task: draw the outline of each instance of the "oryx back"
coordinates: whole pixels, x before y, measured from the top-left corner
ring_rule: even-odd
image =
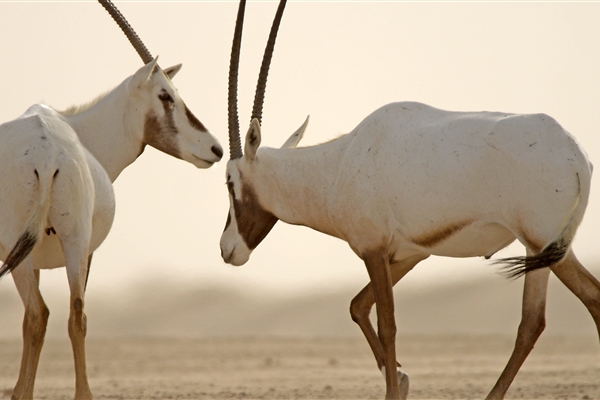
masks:
[[[378,237],[389,242],[397,242],[398,250],[418,250],[433,254],[461,257],[492,254],[517,238],[538,251],[564,233],[572,237],[583,216],[589,193],[592,167],[583,151],[572,136],[553,119],[543,114],[527,115],[485,112],[448,112],[417,103],[394,103],[381,108],[366,118],[349,136],[350,143],[340,167],[340,177],[332,191],[337,195],[332,214],[341,220],[353,218],[354,207],[359,203],[369,225],[346,225],[361,228],[347,234],[354,242],[365,243],[367,237]],[[380,230],[379,235],[374,235],[373,230]]]

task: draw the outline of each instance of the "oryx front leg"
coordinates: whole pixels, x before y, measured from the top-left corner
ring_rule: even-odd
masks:
[[[365,254],[362,258],[365,263],[371,282],[372,291],[374,294],[374,299],[377,306],[377,313],[378,337],[383,355],[383,369],[386,381],[386,399],[400,399],[400,392],[396,365],[397,366],[395,346],[396,326],[394,316],[393,285],[388,258],[387,252],[383,251],[376,251]]]
[[[509,387],[523,363],[533,348],[535,343],[545,328],[545,311],[547,288],[550,268],[544,268],[529,272],[525,277],[522,308],[522,319],[518,329],[517,338],[513,352],[506,366],[498,380],[486,399],[503,399]]]
[[[23,349],[20,370],[18,380],[12,394],[11,399],[16,400],[33,398],[34,385],[39,359],[45,336],[49,314],[49,310],[44,302],[39,289],[39,270],[33,270],[31,259],[27,258],[19,267],[14,269],[11,273],[25,308],[25,313],[23,323]]]
[[[379,369],[384,371],[384,354],[382,346],[378,336],[370,321],[369,317],[372,307],[375,303],[375,298],[373,292],[372,284],[370,283],[351,301],[350,311],[353,321],[357,323],[365,336],[374,355]],[[390,269],[392,284],[393,287],[398,282],[419,262],[427,258],[427,255],[418,255],[390,263]],[[409,386],[409,380],[408,375],[403,372],[398,368],[398,372],[399,386],[401,398],[405,398],[408,394]],[[397,362],[398,367],[402,366]]]

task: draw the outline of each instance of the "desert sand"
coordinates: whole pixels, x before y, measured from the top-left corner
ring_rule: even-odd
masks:
[[[89,339],[88,344],[88,364],[91,387],[96,398],[125,399],[382,399],[384,395],[384,382],[364,341],[358,338],[292,338],[260,337],[213,339],[136,338]],[[398,342],[401,361],[411,376],[410,399],[475,399],[485,397],[503,367],[512,345],[512,338],[501,335],[444,335],[440,336],[400,336]],[[506,397],[518,399],[600,399],[600,362],[597,339],[593,337],[568,338],[556,336],[542,339],[526,363]],[[49,340],[45,346],[36,383],[36,396],[40,399],[72,399],[74,389],[72,359],[68,340]],[[19,340],[2,340],[0,344],[0,391],[8,398],[17,375],[20,347]]]
[[[364,338],[349,317],[348,303],[359,288],[288,295],[218,287],[160,281],[142,283],[126,290],[89,287],[86,299],[88,322],[88,371],[92,391],[98,399],[383,399],[385,384]],[[494,384],[510,355],[520,317],[521,282],[509,282],[496,276],[488,279],[437,287],[420,288],[400,283],[396,289],[397,343],[398,358],[411,378],[410,399],[483,399]],[[552,278],[549,293],[546,330],[522,368],[508,394],[508,399],[600,399],[600,346],[593,321],[581,303],[556,280]],[[41,356],[35,394],[37,399],[72,399],[74,392],[74,376],[71,350],[66,331],[68,293],[44,293],[51,313],[46,342]],[[20,330],[23,308],[11,282],[5,279],[0,288],[0,398],[9,398],[17,377],[21,350]]]

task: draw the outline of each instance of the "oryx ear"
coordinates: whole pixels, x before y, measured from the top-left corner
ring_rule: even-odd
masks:
[[[254,160],[257,151],[260,145],[261,139],[261,131],[260,122],[256,118],[251,121],[249,129],[246,135],[244,151],[244,156],[248,158],[250,161]]]
[[[167,68],[163,70],[166,75],[171,79],[178,73],[182,66],[182,64],[177,64],[177,65]]]
[[[300,128],[295,131],[287,140],[281,147],[282,149],[289,148],[295,148],[298,144],[302,138],[307,127],[309,121],[309,117],[308,115],[305,121]]]
[[[154,72],[157,65],[158,56],[151,61],[139,69],[132,77],[130,84],[134,87],[139,87],[143,86]]]

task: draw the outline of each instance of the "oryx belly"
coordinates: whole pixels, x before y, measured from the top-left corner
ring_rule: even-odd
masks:
[[[440,231],[436,232],[428,232],[429,236],[423,236],[420,238],[413,238],[413,243],[421,252],[438,256],[455,257],[468,257],[485,256],[489,257],[514,241],[516,237],[512,232],[502,225],[495,223],[475,223],[463,227],[455,232]]]

